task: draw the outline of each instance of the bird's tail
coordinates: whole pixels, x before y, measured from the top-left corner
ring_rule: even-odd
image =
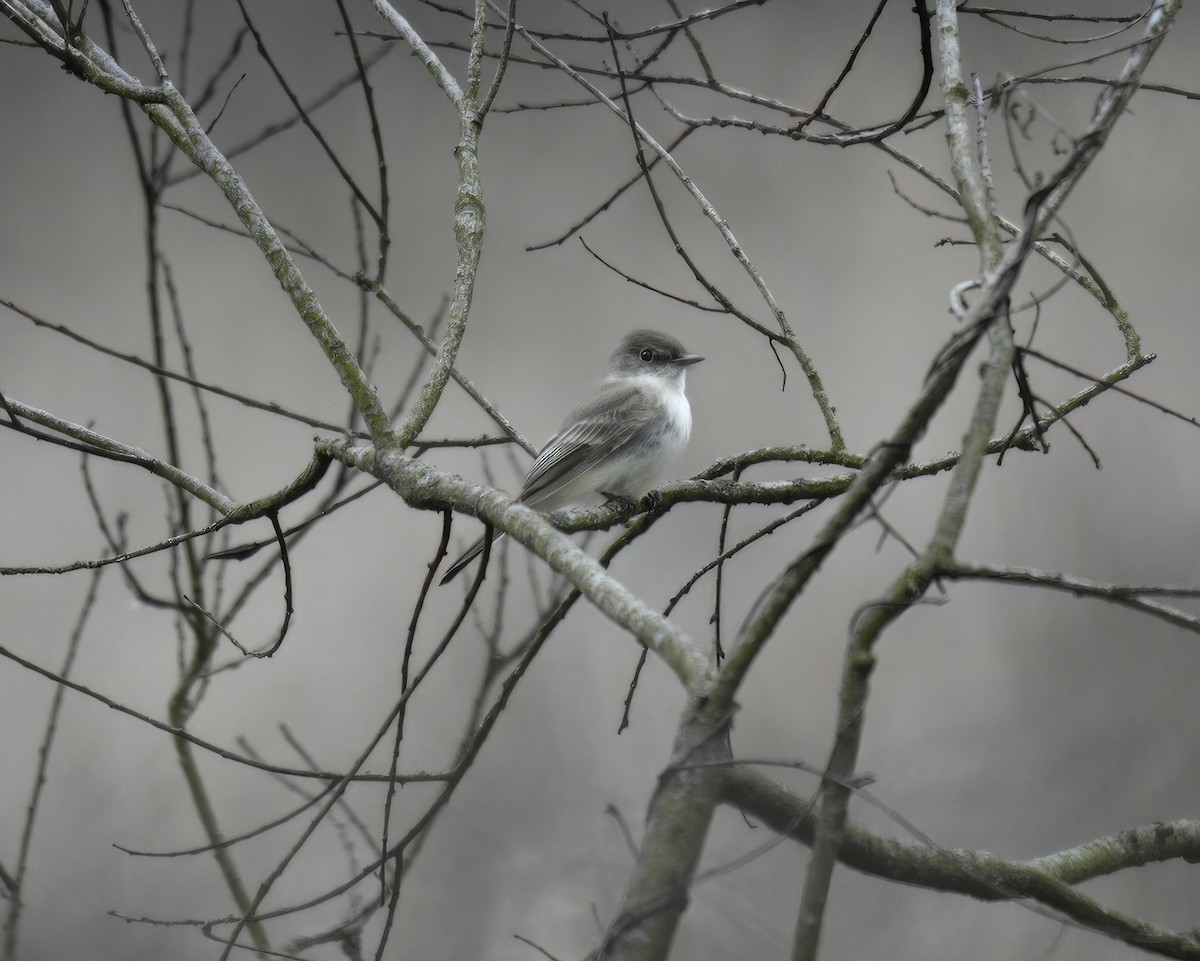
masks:
[[[487,538],[491,537],[493,542],[504,536],[503,533],[493,533],[489,529],[489,533],[480,538],[451,565],[439,581],[439,586],[444,585],[461,573],[471,562],[483,552]]]

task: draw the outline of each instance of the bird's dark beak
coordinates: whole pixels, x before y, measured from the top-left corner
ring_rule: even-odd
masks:
[[[705,358],[699,355],[685,354],[672,360],[672,364],[679,367],[686,367],[703,361]]]

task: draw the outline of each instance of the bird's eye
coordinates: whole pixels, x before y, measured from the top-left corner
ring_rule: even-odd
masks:
[[[648,348],[645,348],[640,351],[639,357],[644,362],[651,362],[654,358],[654,351]]]

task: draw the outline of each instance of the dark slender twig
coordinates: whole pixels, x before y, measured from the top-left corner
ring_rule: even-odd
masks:
[[[413,608],[406,635],[401,663],[400,684],[401,693],[408,690],[411,659],[415,644],[418,624],[439,566],[448,553],[448,547],[454,512],[447,510],[443,512],[442,534],[434,557],[427,565],[427,571]],[[389,773],[394,775],[398,769],[400,748],[403,736],[406,711],[402,709],[396,716],[396,729],[391,757]],[[387,850],[391,811],[395,793],[394,787],[389,786],[385,801],[381,850]],[[381,901],[386,893],[386,885],[381,874]],[[401,874],[397,864],[397,877]]]
[[[517,933],[513,933],[513,938],[531,947],[537,951],[550,961],[563,961],[533,941]]]
[[[525,247],[526,251],[537,251],[562,244],[602,213],[609,209],[616,200],[644,176],[640,167],[637,172],[607,196],[603,202],[570,227],[563,233],[549,240]],[[697,130],[693,127],[686,127],[683,132],[665,146],[666,153],[671,153]],[[649,163],[649,169],[653,170],[663,159],[657,155]]]
[[[509,0],[504,37],[502,43],[500,56],[495,75],[491,85],[477,113],[477,121],[481,126],[490,110],[498,92],[508,66],[516,24],[515,20],[517,0]]]
[[[998,15],[977,9],[972,11],[986,21],[1030,39],[1061,45],[1075,45],[1088,44],[1110,39],[1134,28],[1148,14],[1151,7],[1147,7],[1142,13],[1126,21],[1108,33],[1076,38],[1056,37],[1021,28],[1003,19],[1003,15]]]
[[[390,203],[388,169],[380,120],[366,62],[361,54],[344,0],[335,0],[343,22],[366,105],[379,177],[379,210],[377,216],[367,207],[378,227],[378,258],[375,278],[381,284],[385,278],[388,251],[390,246],[389,223]],[[350,184],[353,192],[354,185]]]
[[[164,257],[162,261],[162,271],[176,337],[182,356],[186,375],[192,383],[192,397],[200,428],[200,439],[207,466],[206,474],[209,485],[216,487],[222,486],[217,466],[216,442],[209,415],[208,406],[203,392],[199,385],[191,342],[187,334],[183,310],[170,262]]]
[[[703,576],[757,541],[773,533],[781,527],[811,511],[825,501],[813,500],[764,526],[728,549],[723,551],[693,574],[669,601],[664,613],[669,614],[678,603]]]
[[[636,665],[628,687],[627,694],[623,704],[622,715],[618,725],[617,734],[619,735],[630,726],[630,717],[633,700],[636,692],[642,671],[647,661],[649,650],[643,646],[640,651]]]
[[[243,26],[234,32],[233,38],[225,55],[214,68],[205,87],[191,102],[193,111],[198,114],[204,110],[209,102],[216,96],[218,87],[226,73],[232,66],[240,54],[243,43],[249,35],[249,31]],[[225,99],[225,104],[228,105],[229,95]],[[212,124],[217,123],[215,118]],[[222,112],[226,106],[222,106]]]
[[[113,848],[134,857],[153,859],[187,857],[211,853],[217,847],[231,848],[245,841],[267,834],[274,829],[290,822],[320,801],[334,786],[335,782],[328,782],[321,787],[320,791],[305,799],[303,803],[279,817],[241,833],[216,842],[191,848],[163,851],[152,851],[130,848],[114,843]],[[285,786],[293,786],[284,781]]]
[[[714,606],[710,621],[714,630],[714,658],[718,669],[726,656],[721,641],[722,613],[726,544],[729,523],[734,505],[726,504],[722,510],[718,539],[716,573],[714,587]],[[744,468],[740,467],[733,472],[731,479],[735,484],[740,481]],[[684,593],[677,593],[676,598],[682,597]],[[671,607],[677,601],[673,597]]]
[[[701,22],[710,21],[751,6],[761,6],[765,0],[733,0],[723,6],[707,9],[678,19],[635,31],[615,31],[615,39],[626,41],[673,33]],[[586,34],[529,30],[530,35],[542,40],[559,40],[586,43],[607,44],[610,33]],[[426,5],[445,13],[464,19],[470,19],[470,14],[463,10],[427,0],[422,0]],[[603,18],[580,6],[580,10],[593,21],[599,24],[603,23]]]
[[[99,353],[143,369],[159,377],[175,381],[197,389],[230,399],[249,407],[302,423],[308,426],[342,435],[345,431],[342,426],[291,411],[273,402],[265,402],[197,379],[171,370],[156,363],[146,361],[135,355],[121,352],[90,339],[66,326],[49,322],[11,301],[0,298],[0,304],[30,321],[36,326],[56,332]],[[366,439],[367,435],[356,431],[353,436]]]
[[[1108,389],[1147,405],[1163,413],[1196,427],[1200,427],[1200,420],[1182,413],[1120,386],[1113,384],[1107,384]],[[1020,349],[1026,354],[1098,385],[1105,384],[1104,380],[1062,361],[1050,357],[1034,349],[1028,347]]]
[[[291,243],[286,247],[292,254],[312,260],[324,267],[341,280],[357,283],[357,276],[346,271],[318,251],[308,242],[294,231],[279,223],[272,221],[271,226],[280,236]],[[254,243],[254,236],[244,227],[231,226],[178,205],[165,202],[159,205],[164,209],[179,213],[216,230],[235,236]]]
[[[1052,21],[1100,23],[1104,22],[1125,23],[1135,22],[1143,18],[1144,14],[1100,16],[1070,12],[1044,12],[973,6],[967,1],[957,8],[959,13],[968,13],[982,15],[1004,16]]]
[[[895,194],[903,200],[913,209],[929,217],[943,220],[954,223],[968,223],[965,216],[949,214],[920,204],[903,192],[900,188],[893,172],[889,169],[887,173]],[[974,244],[973,240],[967,242]]]
[[[182,600],[202,615],[245,656],[260,658],[269,658],[277,652],[287,634],[292,614],[294,613],[292,588],[291,567],[288,558],[285,536],[279,524],[276,510],[266,514],[276,532],[275,542],[280,546],[280,559],[283,569],[285,585],[284,596],[285,607],[283,620],[275,641],[269,646],[263,649],[251,650],[240,642],[217,617],[186,595],[182,595]]]
[[[382,213],[365,195],[345,166],[329,141],[317,127],[307,108],[302,104],[268,50],[262,35],[251,18],[243,0],[236,0],[245,23],[254,38],[258,52],[275,77],[281,89],[290,102],[298,118],[311,133],[340,176],[379,227],[382,234],[386,234],[387,225]],[[362,72],[355,77],[362,83]],[[356,66],[361,69],[362,63],[358,62]]]
[[[729,313],[724,307],[716,307],[709,305],[703,305],[696,301],[671,293],[632,276],[614,265],[597,253],[587,242],[584,238],[580,237],[580,242],[591,256],[610,270],[630,283],[669,299],[701,311],[719,313]]]
[[[802,131],[814,120],[823,117],[826,108],[834,95],[851,71],[862,48],[870,36],[878,20],[886,7],[888,0],[878,0],[876,8],[863,31],[849,54],[839,75],[827,89],[810,115],[801,122],[797,129]]]
[[[348,88],[360,80],[360,73],[355,69],[333,83],[326,91],[304,104],[301,111],[297,111],[287,118],[267,125],[253,135],[224,151],[226,158],[232,160],[258,147],[301,122],[302,115],[311,115],[330,102]],[[366,69],[370,70],[395,49],[391,44],[384,44],[362,59]],[[165,180],[165,186],[172,187],[203,174],[199,168],[190,166],[178,174]]]
[[[8,904],[3,926],[3,947],[5,957],[17,958],[17,941],[22,909],[27,900],[27,894],[24,889],[29,853],[45,787],[48,781],[51,756],[57,733],[66,687],[59,685],[55,689],[37,753],[37,763],[34,771],[33,784],[18,843],[15,867],[10,875],[3,878]],[[74,666],[86,627],[94,607],[103,570],[97,568],[91,577],[75,623],[67,642],[67,647],[58,676],[65,679],[69,677]]]
[[[347,776],[340,773],[320,772],[263,763],[236,753],[137,711],[86,686],[59,675],[0,646],[0,656],[50,680],[102,703],[107,707],[225,759],[262,771],[315,780],[340,781]],[[397,776],[402,783],[446,781],[449,774],[417,773]],[[385,783],[388,779],[387,775],[356,774],[352,780]]]
[[[667,214],[666,209],[650,174],[650,169],[643,152],[641,139],[631,105],[627,86],[619,64],[619,55],[613,39],[611,49],[621,83],[621,95],[627,123],[633,136],[638,167],[654,202],[660,220],[676,252],[702,287],[727,311],[770,340],[784,340],[782,336],[759,323],[739,308],[709,280],[686,250]]]

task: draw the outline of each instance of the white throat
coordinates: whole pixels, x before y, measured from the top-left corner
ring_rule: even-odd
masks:
[[[692,418],[689,402],[685,393],[686,371],[681,368],[666,375],[654,374],[610,375],[608,380],[640,387],[654,395],[662,406],[666,419],[667,428],[665,432],[663,456],[664,464],[682,452],[690,437]]]

